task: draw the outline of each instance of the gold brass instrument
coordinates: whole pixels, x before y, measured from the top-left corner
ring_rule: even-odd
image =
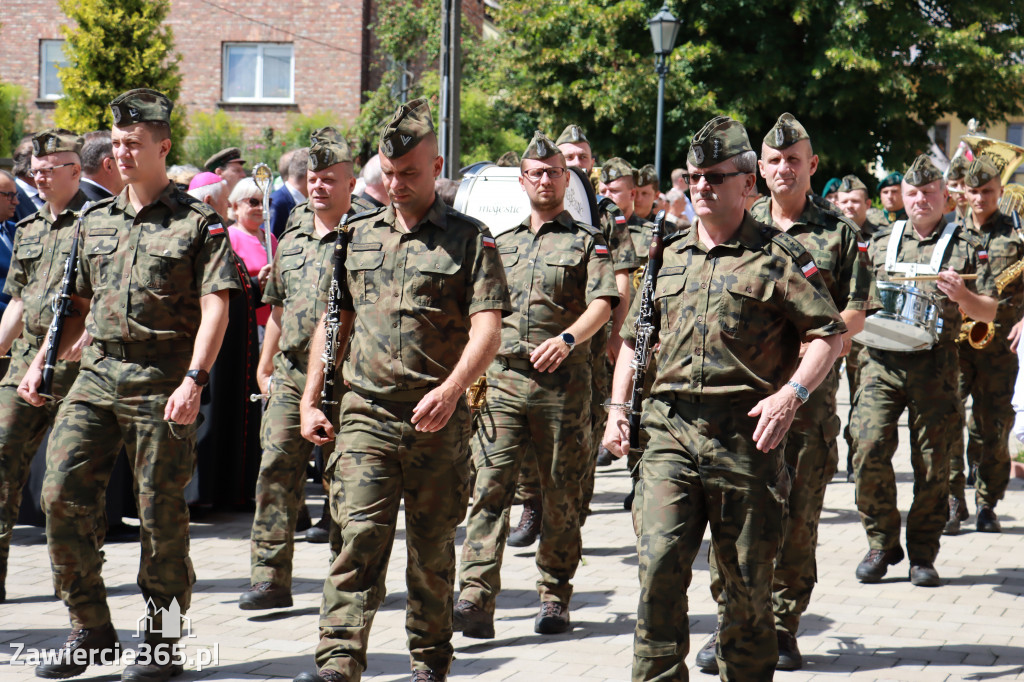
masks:
[[[487,383],[485,377],[481,375],[467,390],[467,401],[472,412],[477,412],[481,410],[486,402],[486,393]]]

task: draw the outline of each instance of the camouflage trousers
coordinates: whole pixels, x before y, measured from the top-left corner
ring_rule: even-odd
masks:
[[[0,385],[0,586],[4,585],[6,580],[10,545],[14,528],[20,511],[23,489],[29,477],[31,463],[48,429],[52,426],[58,411],[59,403],[49,402],[41,407],[32,406],[17,395],[17,387],[38,351],[38,346],[19,337],[11,347],[12,362]],[[55,370],[53,390],[56,395],[65,395],[78,373],[79,363],[68,363],[61,361]],[[100,532],[106,531],[104,525]]]
[[[923,352],[898,352],[870,349],[863,367],[851,426],[856,452],[854,463],[856,503],[871,549],[887,550],[899,546],[901,523],[892,459],[897,448],[897,420],[907,408],[911,443],[911,460],[914,476],[914,496],[907,518],[906,541],[911,563],[932,563],[937,555],[941,534],[948,516],[949,464],[951,453],[961,441],[964,407],[957,390],[959,368],[956,346],[948,341]]]
[[[967,424],[968,436],[966,455],[968,466],[977,467],[975,499],[977,506],[988,505],[993,507],[1003,498],[1009,482],[1011,457],[1008,442],[1015,418],[1014,408],[1011,403],[1018,369],[1017,355],[1009,350],[1008,342],[1001,347],[978,350],[966,345],[960,347],[960,394],[965,402],[969,394],[973,399],[972,412]],[[966,481],[962,433],[961,438],[951,452],[950,475],[950,494],[964,503]]]
[[[509,513],[519,468],[524,457],[532,457],[538,465],[543,513],[536,563],[541,577],[536,584],[541,601],[555,601],[568,604],[572,594],[571,580],[579,566],[582,550],[579,519],[581,473],[591,458],[589,401],[590,367],[585,362],[559,368],[555,373],[537,372],[525,360],[504,370],[509,361],[501,359],[489,368],[487,402],[480,414],[472,448],[476,474],[472,508],[468,519],[460,569],[460,597],[492,613],[501,586],[500,573],[509,526]]]
[[[854,398],[860,383],[861,368],[868,353],[867,347],[853,341],[850,352],[845,357],[846,374],[850,404],[846,426],[843,429],[843,435],[848,447],[847,458],[847,473],[853,473],[854,441],[850,426],[855,408]]]
[[[255,492],[256,507],[251,534],[251,583],[267,582],[290,588],[292,580],[292,564],[294,552],[294,535],[299,509],[302,503],[307,468],[314,445],[302,437],[299,405],[306,381],[305,355],[297,352],[280,352],[274,358],[273,388],[262,417],[261,430],[262,457]],[[326,460],[333,451],[333,444],[326,444],[323,455]],[[337,425],[337,411],[331,416]]]
[[[102,519],[106,488],[122,443],[133,468],[133,485],[141,527],[141,557],[138,582],[152,618],[153,632],[160,632],[164,610],[176,599],[182,613],[188,609],[195,576],[189,553],[189,512],[183,491],[194,472],[197,423],[185,426],[165,422],[163,414],[169,396],[181,384],[191,359],[191,340],[174,344],[131,344],[133,361],[102,355],[95,345],[84,350],[80,371],[59,412],[49,442],[42,500],[47,519],[46,530],[55,591],[68,607],[73,627],[92,628],[111,621],[101,572],[102,558],[96,529]]]
[[[791,480],[791,486],[787,500],[784,530],[781,548],[775,562],[772,599],[776,628],[796,636],[802,614],[806,611],[817,579],[816,552],[819,524],[826,488],[838,466],[837,438],[840,428],[836,400],[839,378],[839,370],[833,370],[799,409],[784,443],[785,461]],[[721,608],[724,598],[713,545],[708,553],[712,595]]]
[[[410,421],[415,402],[377,401],[350,390],[342,399],[340,422],[335,451],[327,466],[335,521],[341,525],[342,549],[333,562],[324,586],[319,623],[320,640],[315,653],[317,666],[343,673],[350,682],[357,682],[367,665],[366,652],[372,621],[384,597],[387,566],[394,541],[399,510],[404,500],[408,559],[406,621],[407,638],[413,668],[446,673],[452,660],[452,622],[455,569],[455,536],[457,526],[465,516],[469,494],[468,457],[471,412],[463,398],[445,427],[436,433],[417,432]],[[341,509],[334,502],[342,495]]]
[[[789,481],[781,447],[767,453],[759,452],[751,438],[758,419],[745,416],[759,398],[753,396],[706,398],[691,403],[682,398],[669,402],[659,395],[647,400],[642,423],[650,438],[640,464],[641,477],[633,509],[639,531],[638,547],[640,590],[634,645],[632,680],[688,680],[685,658],[689,650],[688,591],[692,576],[692,565],[700,549],[705,528],[709,525],[724,595],[717,655],[722,680],[771,680],[778,656],[771,602],[774,562],[780,546]]]

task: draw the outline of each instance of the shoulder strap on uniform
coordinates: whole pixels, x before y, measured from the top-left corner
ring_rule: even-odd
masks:
[[[112,195],[114,196],[106,197],[94,202],[90,202],[84,213],[86,215],[95,211],[102,207],[108,206],[117,200],[117,195]]]
[[[576,227],[581,230],[593,236],[601,235],[603,239],[603,233],[600,229],[596,227],[580,221],[574,219],[573,221]]]
[[[606,196],[602,196],[598,202],[599,209],[603,210],[613,215],[621,214],[621,210],[615,202],[610,198]]]
[[[354,214],[349,218],[348,222],[356,222],[354,221],[370,218],[384,211],[388,207],[382,206],[369,210]]]
[[[800,242],[786,232],[779,231],[771,237],[772,241],[778,245],[785,251],[801,266],[812,260],[811,255]]]
[[[981,250],[985,248],[985,244],[980,235],[979,235],[971,230],[963,229],[961,228],[959,232],[961,237],[971,245],[976,250]]]

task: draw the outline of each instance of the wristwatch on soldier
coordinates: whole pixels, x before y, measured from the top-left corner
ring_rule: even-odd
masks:
[[[563,332],[560,336],[561,340],[567,345],[570,352],[574,349],[575,343],[575,339],[573,335],[567,332]]]
[[[789,380],[786,384],[793,388],[798,398],[800,399],[801,403],[806,403],[809,397],[809,393],[808,389],[799,383],[793,380]]]
[[[191,378],[197,386],[201,388],[205,387],[209,382],[210,378],[208,371],[201,369],[191,369],[186,373],[186,377]]]

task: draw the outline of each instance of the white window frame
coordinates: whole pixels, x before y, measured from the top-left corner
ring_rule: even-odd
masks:
[[[45,90],[46,79],[45,78],[47,62],[47,47],[57,44],[64,46],[67,42],[62,39],[41,39],[39,42],[39,80],[38,95],[40,99],[55,101],[63,98],[63,86],[57,81],[61,88],[61,92],[57,93],[47,92]],[[56,62],[60,65],[68,64],[65,53],[64,58],[61,62]]]
[[[229,103],[252,103],[295,104],[295,51],[293,43],[283,42],[278,43],[268,42],[229,42],[222,45],[222,101]],[[258,49],[255,75],[256,97],[229,97],[227,90],[228,82],[228,54],[231,47],[254,47]],[[284,46],[291,48],[291,66],[289,76],[289,86],[290,96],[285,98],[269,97],[262,96],[263,80],[264,50],[269,47],[278,48]]]
[[[1024,147],[1024,122],[1011,122],[1007,124],[1007,139],[1011,142]],[[1010,182],[1020,184],[1024,183],[1024,163],[1022,163],[1011,177]],[[1012,127],[1021,131],[1021,138],[1016,140],[1011,140],[1010,137],[1017,137],[1010,134]]]

